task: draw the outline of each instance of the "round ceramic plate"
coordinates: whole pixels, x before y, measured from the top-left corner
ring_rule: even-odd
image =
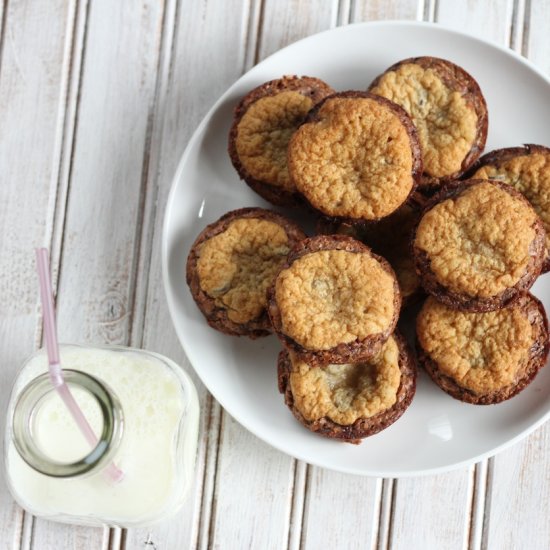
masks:
[[[227,140],[234,106],[245,93],[264,82],[288,74],[315,76],[324,80],[337,90],[364,90],[376,76],[397,61],[407,57],[428,55],[446,58],[464,67],[478,81],[488,103],[489,123],[487,150],[526,143],[550,144],[550,82],[522,58],[508,50],[435,25],[404,22],[378,22],[346,26],[311,36],[274,54],[245,74],[215,104],[194,134],[181,160],[168,201],[163,236],[163,260],[164,280],[170,312],[180,340],[196,372],[213,395],[232,416],[255,435],[289,455],[323,467],[356,474],[395,477],[432,473],[467,464],[493,454],[526,436],[550,416],[550,368],[543,369],[528,388],[508,402],[490,406],[474,406],[455,400],[437,388],[422,371],[419,375],[417,394],[410,407],[394,425],[356,446],[325,439],[306,430],[292,416],[277,389],[276,360],[280,345],[274,336],[254,341],[224,335],[210,328],[196,306],[185,283],[186,257],[195,238],[203,228],[229,210],[247,206],[269,206],[241,181],[231,164],[227,151]],[[533,292],[550,307],[550,274],[540,277]]]

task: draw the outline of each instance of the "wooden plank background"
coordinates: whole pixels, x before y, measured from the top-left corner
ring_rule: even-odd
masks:
[[[494,0],[459,2],[452,0],[123,0],[5,0],[0,5],[0,237],[0,404],[4,406],[14,373],[24,358],[41,343],[41,331],[32,247],[40,245],[51,247],[61,340],[135,345],[166,354],[191,371],[172,328],[162,288],[160,249],[163,212],[175,168],[188,139],[210,106],[231,83],[265,56],[304,36],[340,25],[379,19],[411,19],[432,21],[479,35],[517,50],[550,75],[550,4],[544,0]],[[126,531],[63,526],[28,516],[12,502],[0,473],[0,549],[18,549],[265,549],[512,549],[547,550],[550,546],[550,427],[543,427],[524,442],[481,464],[437,476],[396,480],[353,477],[310,466],[276,451],[252,436],[223,411],[194,376],[200,394],[202,414],[197,470],[189,499],[178,516],[152,528]]]

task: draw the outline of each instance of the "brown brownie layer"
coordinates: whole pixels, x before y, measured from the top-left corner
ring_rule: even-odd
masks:
[[[217,221],[207,226],[198,236],[192,246],[188,256],[186,270],[186,278],[192,295],[197,305],[206,318],[209,325],[217,330],[228,334],[240,336],[244,335],[254,339],[271,333],[271,324],[265,307],[259,316],[244,323],[233,322],[228,316],[228,310],[216,303],[216,299],[202,289],[197,266],[200,256],[202,245],[214,237],[224,233],[234,220],[251,219],[264,220],[279,225],[287,235],[289,249],[306,236],[298,226],[283,216],[271,211],[260,208],[243,208],[226,213]]]
[[[399,333],[395,332],[393,336],[397,344],[399,351],[398,365],[401,372],[401,378],[396,397],[396,402],[388,409],[369,417],[358,418],[352,425],[339,425],[326,416],[312,421],[305,418],[295,405],[295,401],[289,381],[292,367],[288,350],[281,351],[278,358],[278,381],[279,391],[284,394],[285,402],[297,420],[308,429],[327,438],[338,439],[347,443],[359,444],[361,439],[375,434],[385,429],[401,417],[412,401],[416,388],[416,377],[417,371],[414,357],[405,340]]]
[[[529,245],[529,259],[523,274],[515,284],[493,295],[487,297],[455,291],[450,288],[434,274],[428,254],[417,246],[416,240],[419,226],[427,212],[447,199],[454,199],[458,197],[466,190],[476,185],[489,183],[503,190],[517,200],[532,209],[525,197],[510,186],[496,181],[482,180],[463,180],[449,183],[429,201],[424,210],[419,224],[414,228],[411,245],[416,267],[421,279],[421,284],[426,291],[450,307],[473,312],[484,312],[499,309],[511,303],[532,286],[541,271],[544,255],[545,233],[542,223],[538,217],[533,213],[534,221],[531,226],[534,231],[534,238]]]
[[[323,364],[339,364],[356,362],[373,356],[394,330],[399,316],[401,297],[397,280],[394,272],[387,261],[374,253],[364,244],[350,237],[339,235],[311,237],[300,242],[290,251],[273,284],[268,291],[268,311],[274,330],[284,346],[293,352],[302,360],[312,366]],[[353,254],[364,254],[378,273],[378,280],[382,274],[385,281],[377,280],[372,281],[366,274],[361,284],[365,289],[370,285],[383,285],[383,297],[378,286],[372,299],[376,304],[365,305],[366,310],[360,312],[367,316],[376,307],[385,309],[389,319],[383,321],[384,328],[376,330],[352,341],[342,342],[328,348],[305,347],[296,341],[297,336],[287,334],[283,325],[283,313],[277,297],[277,285],[298,260],[323,251],[343,251]],[[311,312],[301,310],[304,304],[296,304],[290,299],[290,308],[297,308],[290,313],[293,318],[306,327],[319,328],[319,322]],[[327,308],[329,311],[333,300],[339,301],[339,291],[332,294],[328,292],[326,298]],[[354,274],[343,272],[338,274],[339,280],[336,285],[343,281],[346,286]],[[313,290],[310,294],[301,284],[300,291],[303,287],[306,299],[314,299]],[[343,323],[341,318],[333,318],[334,323]],[[357,319],[349,318],[350,325],[356,323]],[[345,287],[344,292],[352,292],[351,287]],[[363,278],[363,273],[355,274],[357,282],[357,275]],[[390,303],[383,301],[389,296]],[[329,329],[329,336],[333,335]]]
[[[243,165],[239,156],[236,145],[238,136],[239,124],[247,111],[258,100],[285,92],[296,92],[310,99],[313,105],[328,95],[334,93],[333,89],[320,79],[304,76],[282,76],[284,77],[267,82],[255,88],[243,97],[235,109],[233,122],[229,136],[228,150],[232,162],[240,177],[257,193],[265,199],[275,205],[293,207],[302,205],[303,201],[298,193],[289,191],[271,181],[258,179],[252,176]]]
[[[528,293],[523,293],[511,307],[518,308],[523,314],[527,322],[535,333],[532,344],[528,351],[528,357],[524,364],[518,369],[514,382],[492,391],[477,392],[470,388],[466,388],[453,377],[441,372],[439,365],[422,347],[420,341],[422,337],[417,337],[417,352],[419,365],[423,366],[435,383],[442,389],[453,397],[467,403],[483,405],[494,404],[507,400],[516,395],[529,385],[541,368],[545,365],[549,350],[548,331],[548,323],[544,308],[540,301]]]
[[[473,110],[477,116],[475,135],[469,150],[462,160],[460,169],[442,176],[435,176],[425,170],[419,186],[423,192],[431,193],[445,183],[458,178],[475,162],[482,152],[485,146],[488,128],[488,113],[486,103],[480,88],[474,78],[461,67],[447,60],[429,56],[404,59],[393,65],[375,79],[369,87],[370,92],[378,87],[382,80],[388,73],[397,71],[404,65],[412,64],[420,67],[425,70],[431,69],[451,92],[458,92],[465,101],[467,106]],[[395,99],[398,104],[399,99]]]

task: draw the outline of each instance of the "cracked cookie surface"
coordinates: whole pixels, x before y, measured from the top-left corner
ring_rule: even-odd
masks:
[[[541,219],[546,230],[545,253],[546,257],[543,271],[548,271],[550,267],[550,149],[542,146],[532,145],[521,147],[496,150],[482,157],[477,164],[477,168],[473,173],[472,178],[497,180],[511,185],[525,196]]]
[[[197,269],[202,290],[212,297],[218,307],[226,308],[229,320],[239,323],[244,323],[259,316],[266,305],[266,290],[289,251],[289,240],[284,228],[273,222],[255,218],[249,218],[232,221],[225,231],[209,239],[200,247]]]
[[[287,162],[287,149],[290,138],[303,121],[311,108],[323,98],[334,92],[327,84],[320,80],[312,77],[285,76],[265,83],[250,91],[240,102],[235,109],[234,121],[229,136],[229,152],[232,163],[243,180],[255,191],[267,200],[275,204],[285,206],[295,206],[300,203],[295,186],[289,177]]]
[[[420,168],[419,146],[414,128],[404,111],[381,98],[360,92],[345,92],[330,96],[308,115],[308,119],[291,138],[288,151],[288,162],[290,174],[298,190],[314,208],[325,215],[358,220],[377,220],[390,214],[403,204],[414,189]]]
[[[361,439],[375,434],[391,425],[402,415],[410,404],[415,393],[417,371],[414,356],[403,337],[397,331],[390,336],[377,355],[366,361],[343,365],[325,364],[314,367],[296,358],[295,354],[286,350],[280,352],[277,364],[279,391],[284,394],[285,402],[297,420],[308,429],[322,436],[355,444],[360,443]]]
[[[508,307],[485,313],[474,313],[454,310],[430,297],[425,302],[417,318],[417,339],[422,351],[420,360],[437,383],[454,396],[470,402],[497,402],[512,396],[534,375],[546,358],[548,339],[545,316],[540,302],[528,294],[524,294],[521,298]]]
[[[360,254],[339,250],[323,250],[303,256],[277,276],[275,295],[282,317],[282,331],[304,347],[316,350],[330,349],[341,343],[349,343],[386,330],[394,316],[394,277],[383,269],[378,261],[368,254]]]
[[[398,284],[394,273],[387,261],[373,253],[367,246],[352,238],[340,235],[311,237],[297,244],[289,255],[268,293],[269,306],[268,311],[275,330],[285,346],[309,363],[344,363],[372,356],[393,331],[400,310],[401,300]]]
[[[187,264],[187,280],[196,303],[214,328],[233,334],[262,335],[256,331],[269,331],[270,325],[266,310],[267,301],[266,290],[272,283],[276,273],[285,260],[291,247],[305,236],[297,226],[282,216],[270,211],[258,208],[245,208],[228,213],[201,233],[191,249]]]
[[[363,417],[368,418],[393,406],[396,401],[401,375],[399,368],[399,350],[396,342],[391,336],[378,354],[369,361],[353,364],[329,365],[312,368],[304,362],[291,357],[292,369],[289,381],[295,405],[306,420],[310,421],[325,417],[339,424],[348,425]]]
[[[413,250],[417,267],[421,274],[422,282],[427,291],[444,300],[446,293],[459,297],[471,297],[474,308],[476,299],[482,300],[491,310],[503,306],[496,298],[519,286],[523,290],[528,289],[540,272],[543,257],[544,233],[541,222],[533,209],[523,197],[509,186],[494,182],[479,180],[470,180],[447,186],[432,202],[422,216],[413,238]],[[495,297],[495,303],[489,303]]]
[[[243,167],[253,178],[269,182],[276,187],[281,187],[293,193],[296,189],[289,179],[286,157],[288,144],[292,135],[301,123],[313,105],[312,99],[295,91],[288,91],[261,98],[252,104],[243,116],[238,125],[236,144],[236,149]]]
[[[430,57],[406,59],[394,65],[374,81],[368,91],[382,96],[400,105],[411,117],[417,129],[422,151],[425,177],[430,180],[455,178],[465,171],[477,158],[484,147],[487,130],[487,108],[479,87],[473,78],[461,68],[446,60]],[[434,180],[426,182],[434,185]]]

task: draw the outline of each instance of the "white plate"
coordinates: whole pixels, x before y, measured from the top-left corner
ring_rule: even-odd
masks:
[[[168,201],[163,236],[163,264],[165,288],[172,318],[180,340],[196,372],[213,395],[232,416],[255,435],[289,455],[323,467],[356,474],[395,477],[432,473],[464,465],[493,454],[526,436],[550,416],[550,368],[545,368],[525,391],[508,402],[490,406],[474,406],[454,400],[436,387],[424,373],[420,373],[417,393],[411,406],[400,420],[380,434],[367,438],[359,447],[329,440],[309,432],[294,419],[277,390],[276,361],[279,345],[275,337],[255,341],[227,336],[209,328],[193,301],[185,282],[185,263],[190,246],[200,231],[227,211],[246,206],[269,206],[238,179],[227,154],[227,138],[234,106],[245,93],[264,82],[287,73],[320,77],[338,90],[365,89],[375,76],[400,59],[414,56],[429,55],[447,58],[462,66],[477,79],[486,98],[489,110],[489,136],[486,150],[525,143],[550,144],[550,82],[524,59],[508,50],[435,25],[407,22],[377,22],[342,27],[309,37],[276,53],[245,74],[216,103],[195,132],[181,160]],[[535,292],[548,307],[550,303],[550,274],[537,281]]]

